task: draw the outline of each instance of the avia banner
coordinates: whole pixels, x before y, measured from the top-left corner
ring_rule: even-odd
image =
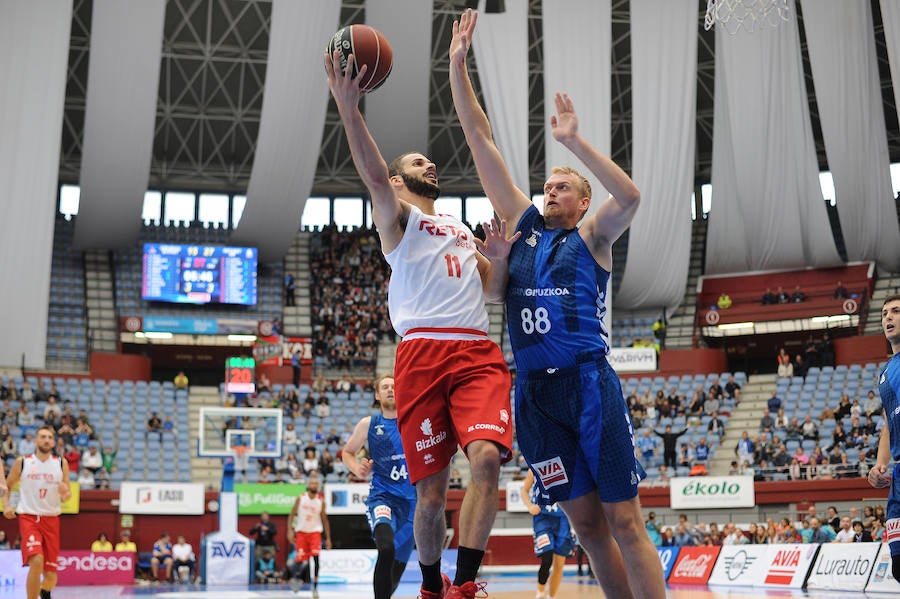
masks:
[[[702,477],[675,477],[670,480],[670,504],[672,509],[699,509],[753,507],[755,503],[754,481],[752,476],[706,476]]]

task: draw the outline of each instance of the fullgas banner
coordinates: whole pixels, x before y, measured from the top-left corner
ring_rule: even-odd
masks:
[[[365,502],[367,498],[369,487],[367,484],[359,483],[330,483],[325,486],[324,492],[326,503],[326,510],[329,515],[349,515],[360,514],[365,515],[366,511],[366,507]]]
[[[818,544],[798,544],[794,545],[768,545],[769,550],[767,555],[762,558],[764,562],[764,569],[763,578],[755,582],[755,586],[776,587],[802,588],[807,574],[811,567],[818,550]]]
[[[306,484],[293,485],[253,484],[234,484],[234,491],[238,496],[238,514],[243,515],[252,515],[264,512],[274,515],[285,515],[289,514],[297,497],[306,491]]]
[[[698,509],[752,507],[755,505],[754,485],[752,476],[706,476],[702,477],[675,477],[670,480],[670,504],[672,509]]]
[[[714,568],[721,547],[691,546],[680,547],[680,549],[668,580],[670,583],[693,584],[706,584]]]
[[[769,550],[769,545],[725,545],[722,549],[708,582],[710,586],[718,585],[733,586],[753,586],[762,580],[766,562],[765,558]]]
[[[881,544],[875,543],[836,543],[821,545],[807,582],[807,589],[824,589],[854,591],[862,591],[865,587],[874,564]]]
[[[107,585],[130,585],[134,583],[135,563],[136,555],[131,552],[110,552],[96,553],[85,550],[60,550],[58,562],[58,584],[62,586]]]
[[[869,581],[865,589],[866,593],[874,592],[881,593],[889,593],[896,597],[900,595],[900,584],[893,577],[891,570],[891,560],[889,544],[880,544],[880,549],[875,562],[874,568]]]
[[[204,486],[199,483],[164,483],[122,482],[120,488],[120,497],[119,512],[125,514],[155,514],[202,515],[204,511]]]

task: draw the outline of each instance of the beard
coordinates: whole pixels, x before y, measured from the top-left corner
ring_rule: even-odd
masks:
[[[404,173],[400,173],[404,183],[411,193],[425,197],[432,200],[436,200],[440,194],[440,187],[424,179],[412,177]]]

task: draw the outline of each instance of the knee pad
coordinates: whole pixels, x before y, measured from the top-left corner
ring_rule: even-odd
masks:
[[[892,556],[892,574],[895,579],[900,583],[900,554]]]
[[[541,564],[538,573],[538,583],[542,585],[546,583],[549,577],[554,555],[552,551],[547,551],[541,555]]]

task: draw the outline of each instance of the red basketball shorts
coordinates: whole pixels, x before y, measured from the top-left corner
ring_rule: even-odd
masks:
[[[60,545],[59,516],[38,516],[27,514],[18,514],[21,539],[21,549],[23,565],[27,565],[33,555],[43,555],[44,561],[44,572],[56,572]]]
[[[416,338],[402,341],[397,348],[395,368],[396,398],[399,426],[411,484],[447,468],[459,445],[464,449],[474,440],[494,441],[500,447],[503,461],[510,460],[513,434],[510,400],[510,375],[498,345],[487,339],[463,340],[441,340]]]

